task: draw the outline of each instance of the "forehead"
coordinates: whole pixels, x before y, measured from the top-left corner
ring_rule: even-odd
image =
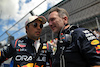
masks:
[[[55,12],[51,12],[49,15],[48,19],[50,19],[50,18],[59,16],[58,13],[59,12],[53,11]]]

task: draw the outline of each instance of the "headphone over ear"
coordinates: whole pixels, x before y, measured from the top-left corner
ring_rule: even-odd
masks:
[[[61,44],[63,41],[68,42],[70,42],[71,44],[72,38],[72,37],[70,33],[68,34],[63,34],[62,31],[64,27],[68,25],[69,24],[65,24],[62,28],[60,32],[60,36],[59,34],[60,38],[59,36]]]

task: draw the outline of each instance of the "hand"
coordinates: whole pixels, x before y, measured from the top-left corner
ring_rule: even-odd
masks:
[[[100,67],[100,65],[96,65],[94,66],[90,66],[93,67]]]

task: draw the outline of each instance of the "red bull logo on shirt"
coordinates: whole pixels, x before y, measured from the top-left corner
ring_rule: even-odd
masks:
[[[100,45],[99,46],[98,44],[96,48],[95,46],[97,54],[100,54]]]
[[[44,65],[38,66],[37,63],[28,63],[28,64],[21,66],[17,65],[17,67],[44,67]]]
[[[26,47],[26,44],[24,43],[19,43],[18,46],[22,48]]]
[[[97,45],[97,47],[95,47],[97,51],[98,50],[100,49],[100,45]]]
[[[95,48],[98,55],[100,52],[100,44],[99,40],[93,40],[91,43],[91,45],[95,46]]]
[[[93,40],[91,43],[91,45],[95,46],[96,52],[98,55],[100,52],[100,44],[99,40]]]

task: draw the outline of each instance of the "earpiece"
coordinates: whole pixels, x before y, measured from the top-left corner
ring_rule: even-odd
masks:
[[[70,33],[68,34],[64,34],[63,35],[62,30],[65,29],[63,28],[69,24],[65,24],[62,28],[60,32],[60,36],[59,34],[60,38],[59,36],[60,39],[60,43],[62,43],[64,42],[62,41],[71,43],[72,39],[72,37]],[[69,30],[69,29],[68,28],[68,30]]]

